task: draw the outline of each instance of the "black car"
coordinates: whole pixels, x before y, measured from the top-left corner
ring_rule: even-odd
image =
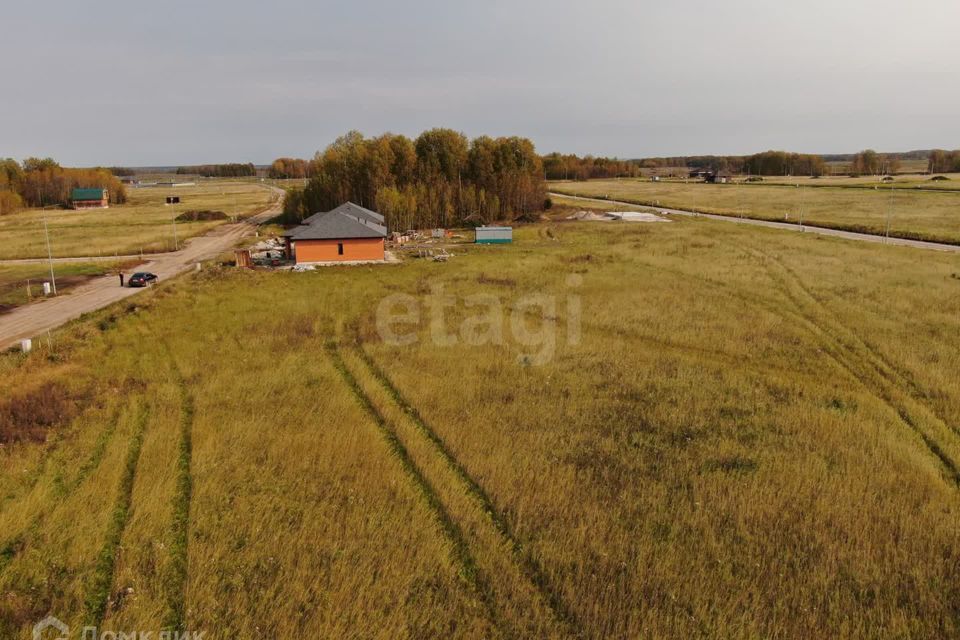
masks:
[[[132,275],[129,279],[128,286],[133,287],[144,287],[154,283],[159,279],[156,274],[145,272],[139,272]]]

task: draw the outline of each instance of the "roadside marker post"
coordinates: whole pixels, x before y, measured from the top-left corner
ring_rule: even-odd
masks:
[[[52,253],[47,222],[46,216],[43,219],[48,255],[53,295],[56,296],[57,294],[55,277],[53,264]]]

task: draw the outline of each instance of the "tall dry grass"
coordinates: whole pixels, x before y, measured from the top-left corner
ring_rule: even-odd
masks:
[[[160,628],[175,617],[212,637],[733,637],[950,637],[960,632],[960,515],[955,468],[959,461],[960,263],[956,257],[694,220],[659,225],[584,223],[522,228],[511,247],[473,248],[444,264],[415,260],[398,267],[332,269],[306,274],[210,271],[151,290],[101,331],[96,316],[59,334],[60,356],[0,357],[0,386],[61,379],[69,367],[86,371],[95,402],[66,427],[55,428],[57,447],[23,444],[0,453],[0,543],[15,542],[0,575],[9,630],[25,631],[32,616],[52,611],[79,622],[118,501],[140,404],[150,409],[111,578],[104,629]],[[445,320],[457,332],[473,312],[463,300],[479,293],[500,297],[508,315],[530,292],[557,296],[556,315],[527,314],[530,326],[568,331],[570,295],[584,310],[579,344],[559,339],[554,357],[535,367],[532,348],[507,337],[503,346],[435,345],[428,316],[411,326],[419,341],[402,349],[380,341],[373,312],[384,295],[401,291],[423,301],[439,285],[457,301]],[[189,415],[188,466],[183,466],[184,415]],[[183,566],[185,582],[168,581]]]

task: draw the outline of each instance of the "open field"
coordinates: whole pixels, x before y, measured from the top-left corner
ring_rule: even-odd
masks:
[[[50,611],[73,625],[94,624],[105,630],[180,628],[207,631],[207,637],[399,637],[946,638],[960,633],[960,257],[685,219],[669,224],[570,223],[521,227],[512,246],[471,247],[444,264],[420,260],[377,268],[332,268],[306,274],[208,270],[166,284],[67,327],[31,355],[0,356],[0,590],[0,635],[10,638]],[[419,303],[420,314],[386,325],[376,311],[384,297],[398,292]],[[477,322],[478,304],[500,310],[502,322]],[[416,341],[401,347],[384,340],[384,327]],[[429,310],[450,304],[440,320]]]
[[[901,165],[899,171],[905,173],[922,173],[928,169],[928,160],[924,159],[907,159],[901,161]],[[829,161],[826,163],[828,172],[840,176],[849,174],[852,170],[852,163],[840,161]]]
[[[218,210],[232,216],[246,217],[264,209],[275,195],[267,189],[252,183],[222,182],[209,181],[193,187],[128,189],[128,204],[105,209],[83,210],[28,210],[0,217],[0,259],[47,257],[43,222],[45,217],[49,227],[53,256],[58,257],[104,256],[160,252],[174,250],[173,217],[188,210]],[[176,226],[177,239],[182,243],[185,239],[205,233],[223,222],[178,222]],[[170,207],[164,204],[166,195],[181,195],[182,204]]]
[[[843,187],[876,189],[880,190],[892,188],[897,189],[915,189],[947,191],[960,190],[960,174],[941,174],[946,180],[932,180],[930,175],[915,174],[895,175],[893,182],[883,182],[878,176],[862,176],[854,178],[846,176],[825,176],[818,178],[813,178],[806,176],[764,177],[762,183],[747,183],[751,186],[766,185],[779,185],[821,187]],[[740,181],[739,176],[735,181]]]
[[[960,244],[960,193],[889,189],[805,188],[750,184],[715,185],[700,183],[662,182],[656,183],[644,180],[621,179],[580,182],[551,182],[548,187],[553,191],[572,195],[603,197],[646,205],[678,208],[731,216],[740,216],[765,220],[799,222],[801,215],[805,224],[858,232],[885,234],[889,215],[890,234],[898,237]]]
[[[48,266],[43,264],[0,264],[0,313],[42,297],[42,283],[50,280],[50,271]],[[130,264],[108,261],[92,263],[55,263],[54,272],[57,279],[57,290],[59,294],[67,293],[72,288],[94,277],[113,272],[122,267],[126,268]],[[28,296],[28,284],[30,292]]]

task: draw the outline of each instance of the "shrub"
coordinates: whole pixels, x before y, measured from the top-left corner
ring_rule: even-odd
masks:
[[[12,191],[0,190],[0,215],[4,215],[16,212],[22,207],[22,200],[20,196]]]
[[[70,419],[76,413],[76,405],[63,385],[52,382],[48,382],[30,391],[15,395],[0,405],[0,443],[4,444],[21,441],[44,442],[49,429]]]

